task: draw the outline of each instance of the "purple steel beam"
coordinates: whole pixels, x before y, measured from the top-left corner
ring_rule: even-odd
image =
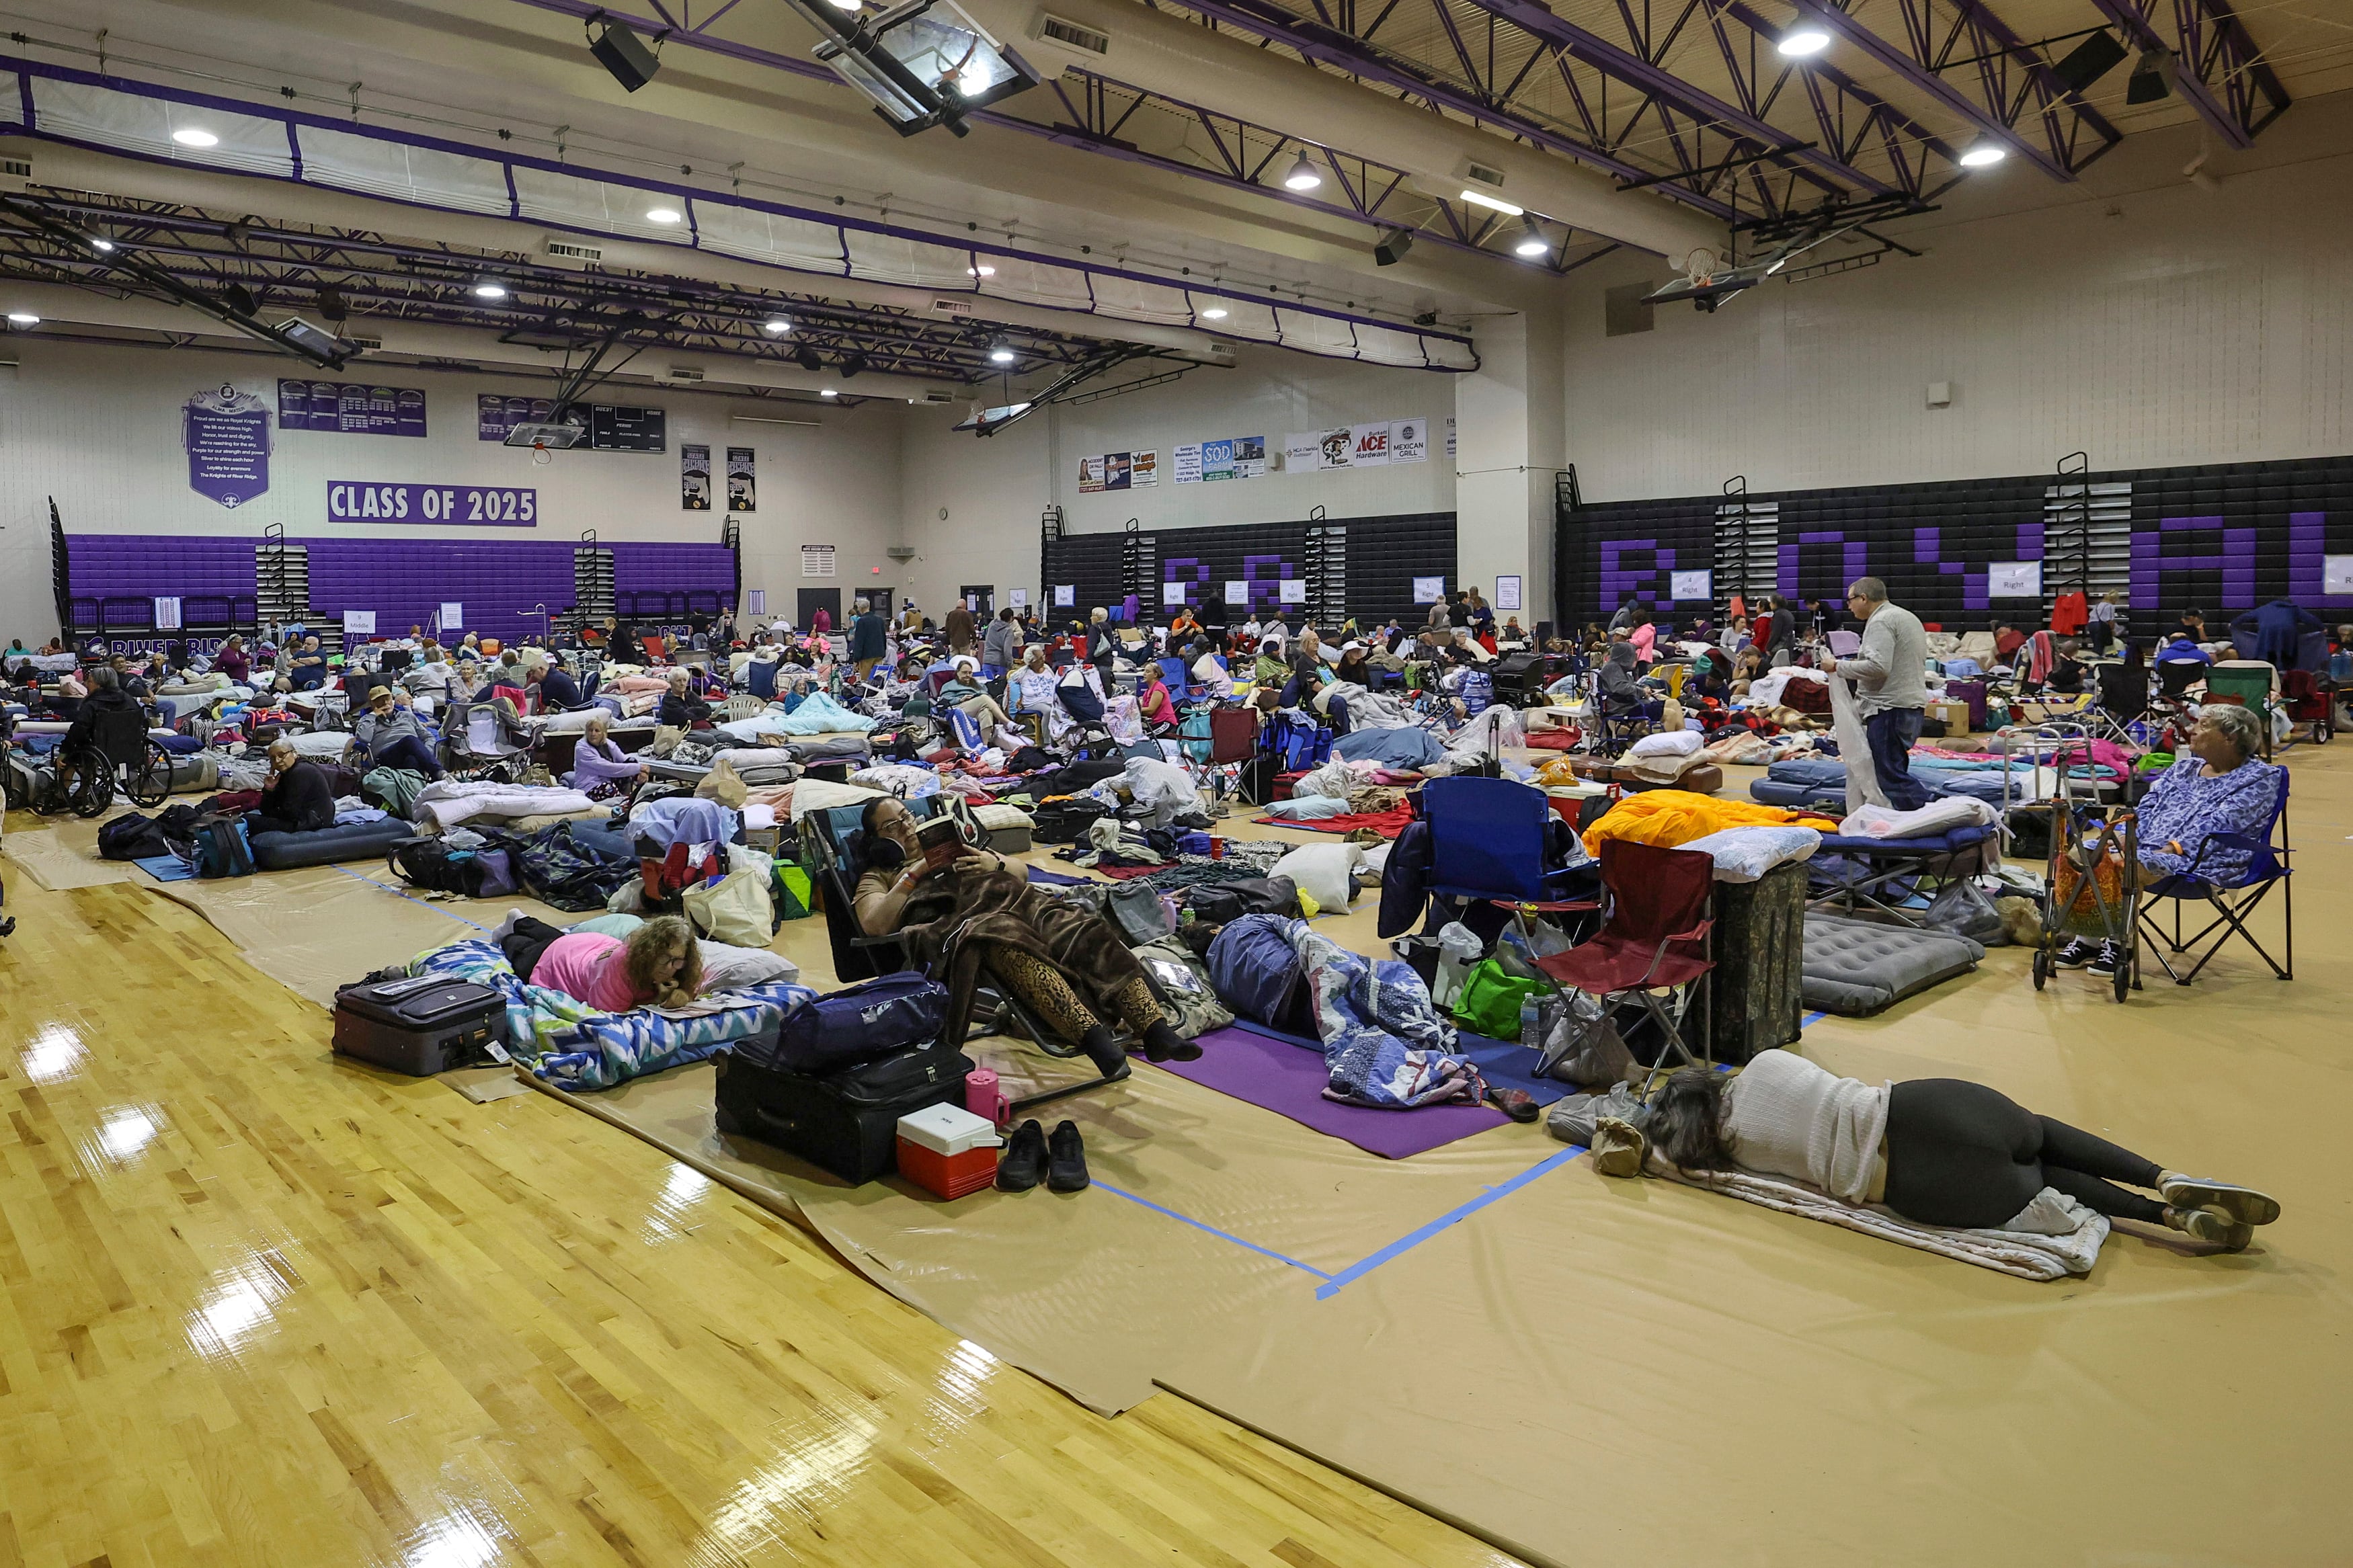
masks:
[[[1177,0],[1185,8],[1265,39],[1281,43],[1309,59],[1453,110],[1475,121],[1629,180],[1646,179],[1655,174],[1594,145],[1579,142],[1491,104],[1480,97],[1409,68],[1375,50],[1352,35],[1291,14],[1261,0]],[[1652,187],[1709,215],[1730,221],[1739,216],[1733,206],[1685,184],[1665,182]],[[550,4],[553,0],[525,0],[532,4]]]
[[[2255,135],[2288,107],[2291,100],[2226,0],[2174,0],[2175,37],[2170,43],[2159,34],[2152,17],[2158,0],[2094,0],[2100,10],[2121,27],[2130,40],[2141,48],[2164,47],[2179,57],[2175,85],[2210,128],[2238,150],[2251,148]],[[2207,74],[2218,64],[2222,67],[2226,96],[2218,96]],[[2264,104],[2260,119],[2256,118],[2258,95]]]
[[[1858,22],[1831,0],[1790,0],[1799,13],[1815,19],[1978,128],[2021,153],[2056,180],[2072,183],[2077,170],[2115,144],[2121,135],[2092,109],[2068,98],[2046,67],[2036,65],[2030,86],[2042,86],[2044,107],[2041,112],[2050,141],[2046,146],[2017,130],[2015,122],[2024,100],[2014,108],[1989,107],[1946,82],[1925,58]],[[2015,49],[2021,60],[2033,57],[2009,29],[1974,0],[1950,0],[1969,28],[2001,49]],[[2051,106],[2064,100],[2081,125],[2101,139],[2102,146],[2079,161],[2070,157],[2072,139],[2063,135]],[[1917,20],[1910,0],[1904,0],[1907,20]],[[1915,44],[1926,45],[1919,27],[1914,27]],[[1986,79],[1989,86],[1996,79],[1988,64]]]
[[[1834,66],[1818,57],[1799,68],[1811,93],[1817,94],[1825,83],[1886,130],[1887,149],[1899,172],[1899,182],[1916,194],[1925,184],[1925,176],[1905,178],[1905,163],[1893,139],[1897,134],[1912,137],[1924,148],[1950,163],[1956,162],[1957,153],[1940,137],[1914,118],[1868,89]],[[1782,29],[1743,0],[1732,0],[1725,12],[1760,37],[1776,38]],[[1836,117],[1817,96],[1815,109],[1820,129],[1826,137],[1836,137]]]
[[[1777,153],[1796,137],[1685,81],[1643,57],[1557,16],[1538,0],[1470,0],[1472,5],[1618,81],[1627,84],[1704,122],[1714,122],[1721,134],[1739,134]],[[1793,150],[1773,160],[1786,167],[1796,163],[1809,166],[1798,172],[1826,193],[1845,194],[1826,174],[1878,195],[1897,194],[1896,188],[1845,162],[1833,150],[1820,147]]]

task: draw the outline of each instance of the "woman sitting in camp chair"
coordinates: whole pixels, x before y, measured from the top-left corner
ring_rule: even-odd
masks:
[[[949,985],[953,997],[945,1038],[963,1039],[982,973],[1018,1000],[1056,1034],[1076,1041],[1106,1078],[1120,1072],[1125,1058],[1105,1018],[1116,1017],[1139,1039],[1149,1060],[1195,1059],[1200,1048],[1176,1033],[1127,945],[1103,920],[1080,904],[1047,895],[1001,856],[968,847],[943,864],[930,861],[917,837],[917,824],[902,801],[888,797],[871,802],[860,817],[868,868],[859,880],[853,900],[858,926],[871,936],[898,935],[909,963]]]

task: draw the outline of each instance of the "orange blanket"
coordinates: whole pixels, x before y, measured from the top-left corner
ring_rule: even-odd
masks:
[[[1672,848],[1715,832],[1738,826],[1828,823],[1834,832],[1836,818],[1823,813],[1777,807],[1746,801],[1723,799],[1680,790],[1655,789],[1627,796],[1599,818],[1582,835],[1588,852],[1598,857],[1603,841],[1616,838]]]

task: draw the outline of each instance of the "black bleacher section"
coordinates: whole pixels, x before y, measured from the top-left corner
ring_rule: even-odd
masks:
[[[1419,621],[1427,612],[1412,601],[1415,577],[1443,577],[1450,590],[1455,586],[1456,514],[1446,512],[1153,531],[1159,581],[1186,581],[1193,606],[1211,626],[1243,617],[1222,602],[1225,582],[1241,580],[1270,584],[1261,596],[1271,599],[1277,581],[1308,577],[1310,529],[1345,530],[1346,613],[1368,626],[1389,616]],[[1066,535],[1044,543],[1049,623],[1084,618],[1093,606],[1117,606],[1124,596],[1124,551],[1135,541],[1123,531]],[[1051,589],[1060,584],[1075,586],[1075,605],[1054,607]],[[1141,595],[1145,620],[1164,620],[1164,608],[1148,595]],[[1284,607],[1294,619],[1301,606]]]
[[[1983,578],[1989,563],[2044,558],[2045,599],[2074,583],[2073,558],[2043,555],[2042,534],[2054,519],[2052,486],[2130,485],[2130,626],[2136,635],[2156,635],[2188,606],[2235,614],[2277,597],[2294,598],[2326,619],[2353,609],[2353,595],[2330,599],[2320,594],[2320,557],[2353,553],[2353,456],[2260,463],[2015,476],[1971,480],[1747,494],[1748,503],[1778,502],[1778,547],[1798,549],[1795,592],[1809,602],[1843,594],[1851,546],[1861,546],[1867,571],[1888,581],[1894,600],[1948,629],[1983,629],[2000,614],[2032,621],[2042,607],[2016,601],[1986,601]],[[1715,569],[1721,494],[1657,500],[1591,503],[1561,514],[1556,539],[1557,588],[1572,625],[1605,618],[1626,591],[1665,596],[1668,571]],[[1672,606],[1678,620],[1707,608],[1694,601]],[[1722,610],[1729,574],[1718,576],[1714,609]],[[1807,542],[1806,534],[1841,536]]]

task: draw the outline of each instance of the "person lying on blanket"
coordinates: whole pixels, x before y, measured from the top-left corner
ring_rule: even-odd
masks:
[[[647,921],[624,940],[594,931],[566,931],[528,916],[519,916],[493,934],[519,981],[564,993],[600,1011],[617,1013],[649,1005],[677,1005],[694,999],[702,983],[700,952],[689,923],[679,916],[660,916]]]
[[[870,935],[900,935],[909,965],[931,973],[952,990],[948,1039],[961,1039],[982,968],[997,987],[1018,999],[1059,1036],[1076,1040],[1106,1078],[1119,1071],[1125,1058],[1103,1016],[1116,1016],[1140,1039],[1148,1060],[1195,1060],[1201,1049],[1175,1032],[1126,942],[1100,917],[1073,902],[1047,896],[1000,855],[969,848],[945,863],[933,866],[917,838],[917,823],[899,799],[888,797],[871,802],[860,816],[867,867],[855,889],[854,909],[860,927]]]
[[[1674,1165],[1692,1172],[1736,1166],[1804,1182],[1847,1204],[1880,1204],[1918,1225],[1999,1229],[2048,1186],[2104,1215],[2160,1225],[2232,1252],[2248,1246],[2253,1227],[2278,1218],[2279,1203],[2253,1189],[2184,1175],[2049,1117],[2032,1114],[1989,1086],[1956,1079],[1918,1079],[1876,1088],[1836,1075],[1784,1049],[1764,1051],[1730,1081],[1706,1067],[1680,1068],[1662,1087],[1646,1131],[1655,1152]],[[2158,1191],[2162,1203],[2116,1184]]]

